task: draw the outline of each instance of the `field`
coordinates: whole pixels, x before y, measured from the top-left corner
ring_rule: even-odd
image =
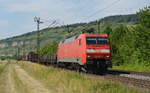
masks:
[[[91,77],[86,76],[83,74],[76,72],[71,72],[57,68],[52,67],[50,66],[48,67],[41,65],[28,62],[17,62],[12,60],[8,62],[0,62],[0,93],[142,93],[139,90],[132,87],[127,87],[129,86],[122,85],[117,82],[104,81],[104,79],[98,78],[98,79]]]
[[[55,92],[66,93],[137,93],[139,92],[135,89],[129,88],[124,86],[120,86],[117,82],[112,82],[100,80],[95,80],[94,78],[90,78],[76,72],[70,73],[60,69],[51,67],[47,67],[36,64],[30,63],[19,63],[20,66],[32,76],[34,77],[45,84],[46,88],[50,89],[53,93]]]
[[[1,62],[0,63],[0,75],[2,73],[7,64],[7,62],[3,62],[5,61]]]

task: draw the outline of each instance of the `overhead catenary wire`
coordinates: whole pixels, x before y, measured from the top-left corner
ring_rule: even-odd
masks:
[[[85,20],[90,18],[96,15],[96,14],[109,8],[121,1],[122,0],[115,0],[115,1],[103,8],[102,8],[94,13],[85,18]],[[98,21],[97,19],[98,31],[96,32],[100,33],[100,20]]]
[[[88,19],[94,16],[101,11],[103,11],[111,7],[121,1],[122,0],[117,0],[113,2],[112,3],[105,7],[100,9],[94,13],[84,19]]]
[[[111,7],[121,1],[122,0],[115,0],[115,1],[103,8],[97,11],[88,17],[84,19],[88,19],[92,17],[98,13],[100,12],[98,11],[102,11],[106,10],[106,9]],[[51,24],[47,27],[50,28],[51,26],[55,26],[59,24],[59,25],[61,24],[57,21],[59,20],[53,20],[55,21],[49,20],[45,20],[44,24],[46,22],[52,21]],[[44,19],[43,18],[43,20],[44,20]]]

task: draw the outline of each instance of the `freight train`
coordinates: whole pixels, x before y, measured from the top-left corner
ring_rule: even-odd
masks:
[[[111,58],[112,60],[110,44],[107,34],[94,34],[84,33],[79,35],[78,35],[64,40],[59,43],[58,50],[57,54],[53,55],[45,55],[39,58],[40,62],[40,63],[45,64],[50,64],[67,67],[71,66],[71,67],[88,72],[90,71],[94,72],[98,72],[99,73],[103,72],[107,70],[107,68],[112,67],[112,65]],[[28,56],[23,58],[25,58],[25,60],[37,62],[38,55],[31,52],[25,56]]]

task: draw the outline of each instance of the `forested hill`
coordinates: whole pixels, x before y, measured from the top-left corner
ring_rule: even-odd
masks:
[[[35,51],[36,49],[36,32],[34,31],[18,36],[17,36],[10,38],[5,39],[0,41],[0,56],[13,56],[17,54],[17,51],[19,47],[20,53],[19,55],[23,55],[21,54],[31,51]],[[95,31],[97,31],[97,22],[95,21],[91,21],[93,22],[85,23],[81,23],[73,24],[69,25],[72,32],[70,33],[68,33],[66,27],[62,26],[63,27],[47,28],[46,28],[40,31],[41,33],[40,39],[41,41],[41,47],[45,47],[46,45],[51,44],[55,41],[59,41],[76,34],[82,33],[80,32],[84,29],[93,28],[95,28]],[[138,20],[138,15],[136,14],[131,14],[129,15],[119,15],[106,17],[102,19],[100,19],[101,23],[101,31],[103,31],[108,25],[113,28],[121,24],[128,25],[135,25],[139,23]]]
[[[122,15],[112,16],[106,17],[103,19],[101,20],[104,21],[105,25],[105,26],[109,24],[111,25],[115,25],[116,27],[116,25],[121,23],[125,23],[130,24],[128,23],[133,24],[138,24],[139,23],[138,20],[138,15],[136,14],[132,14],[128,15]],[[118,24],[115,24],[116,23]]]

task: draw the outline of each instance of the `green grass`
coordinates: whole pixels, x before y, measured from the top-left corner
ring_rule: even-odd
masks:
[[[1,74],[4,70],[8,64],[8,62],[0,62],[0,76]]]
[[[122,70],[130,71],[143,72],[150,72],[150,66],[146,66],[138,64],[131,65],[127,64],[125,65],[117,66],[113,66],[113,69]]]
[[[6,86],[5,82],[6,80],[5,76],[4,72],[5,74],[5,69],[8,65],[8,62],[0,62],[0,93],[4,93],[5,91],[5,84]]]
[[[1,74],[4,70],[8,64],[8,62],[0,62],[0,76]]]
[[[142,93],[137,90],[132,88],[130,88],[120,85],[116,82],[111,82],[98,79],[91,78],[83,75],[76,72],[72,72],[72,73],[64,71],[64,70],[56,68],[51,67],[47,67],[37,64],[35,64],[27,62],[19,62],[18,64],[30,74],[30,75],[44,83],[46,87],[54,92],[67,93]]]

